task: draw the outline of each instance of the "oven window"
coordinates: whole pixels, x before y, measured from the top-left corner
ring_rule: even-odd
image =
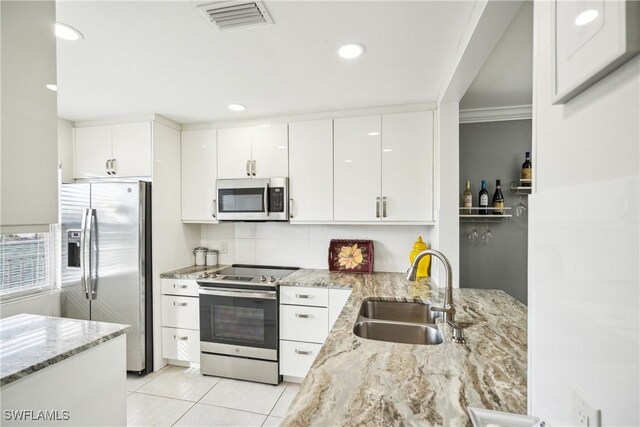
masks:
[[[264,342],[264,310],[255,308],[222,306],[212,307],[212,323],[213,327],[212,334],[212,338],[214,341],[227,341],[251,343],[255,345]]]
[[[278,308],[276,299],[266,299],[250,297],[234,297],[200,294],[200,333],[201,341],[215,343],[270,349],[277,349],[277,322]]]
[[[240,189],[219,189],[219,212],[226,212],[230,213],[239,212],[265,212],[264,197],[265,188],[242,188]]]

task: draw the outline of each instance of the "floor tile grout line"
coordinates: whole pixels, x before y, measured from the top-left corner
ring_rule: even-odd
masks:
[[[207,403],[205,402],[196,402],[203,405],[204,405],[231,410],[235,411],[248,413],[267,417],[271,415],[267,414],[251,411],[241,409],[233,408],[225,406]]]
[[[172,427],[176,425],[191,409],[195,407],[196,403],[197,402],[189,402],[193,404],[181,415],[178,418],[173,424],[171,424]]]
[[[135,391],[137,392],[132,392],[132,394],[134,393],[143,394],[147,396],[158,397],[185,402],[194,403],[199,403],[196,401],[167,396],[165,395],[161,395],[145,392]]]
[[[277,404],[286,390],[286,389],[288,386],[289,385],[285,386],[280,394],[276,400],[276,401],[269,412],[268,416],[269,415],[271,415],[271,414],[277,405]]]

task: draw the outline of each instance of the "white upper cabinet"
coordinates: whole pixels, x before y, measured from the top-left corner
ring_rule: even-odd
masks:
[[[289,124],[289,158],[290,204],[291,212],[290,219],[291,223],[308,221],[329,222],[333,220],[333,123],[332,119],[293,123]]]
[[[433,113],[429,111],[382,115],[382,221],[428,222],[433,220],[433,182],[434,178],[433,169],[434,162],[433,153]]]
[[[75,161],[74,178],[128,177],[147,177],[152,175],[152,142],[151,121],[104,126],[79,127],[74,129]]]
[[[253,175],[257,178],[284,177],[288,177],[288,128],[287,124],[279,124],[252,128],[252,149]]]
[[[82,178],[108,177],[108,167],[107,163],[112,159],[112,139],[111,126],[97,126],[93,127],[74,128],[75,155],[74,178]]]
[[[219,129],[217,134],[218,138],[218,179],[228,179],[249,178],[251,175],[250,171],[251,151],[251,144],[252,128],[247,127],[243,128],[233,128]]]
[[[287,124],[281,124],[267,126],[218,129],[218,178],[223,179],[283,177],[288,177],[288,137]]]
[[[151,122],[146,121],[144,122],[121,124],[112,126],[112,155],[114,160],[112,167],[116,176],[121,177],[152,176],[152,149]]]
[[[215,129],[183,131],[181,145],[182,177],[182,221],[216,223],[216,206],[217,152],[217,137]]]
[[[376,116],[334,119],[334,220],[339,221],[380,221],[381,211],[381,155],[380,148],[381,116]]]

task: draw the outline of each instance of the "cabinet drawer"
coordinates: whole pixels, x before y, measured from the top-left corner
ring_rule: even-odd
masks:
[[[162,279],[162,294],[174,295],[178,295],[193,296],[198,297],[198,285],[195,280],[187,279]]]
[[[311,306],[328,307],[328,288],[295,287],[287,286],[282,286],[280,289],[280,294],[281,304],[290,304]]]
[[[199,331],[186,329],[162,327],[162,355],[164,358],[194,362],[199,362],[200,356],[200,340]]]
[[[295,377],[305,377],[323,344],[318,344],[281,340],[280,343],[280,374]]]
[[[162,326],[191,329],[199,330],[199,298],[163,295],[162,298]]]
[[[326,308],[304,306],[280,305],[280,338],[285,340],[302,341],[308,342],[323,343],[328,333],[328,309]]]

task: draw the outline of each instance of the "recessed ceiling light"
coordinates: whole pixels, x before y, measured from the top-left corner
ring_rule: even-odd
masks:
[[[346,59],[352,59],[356,58],[360,56],[364,53],[364,46],[360,44],[356,43],[349,43],[340,47],[338,51],[339,56]]]
[[[598,11],[593,9],[589,9],[584,11],[578,15],[575,19],[575,25],[579,26],[583,26],[590,23],[595,20],[598,16]]]
[[[57,91],[57,85],[53,84],[48,84],[47,83],[46,88],[53,91]]]
[[[232,111],[242,111],[246,110],[246,106],[241,104],[240,104],[233,103],[228,105],[228,109]]]
[[[381,150],[384,152],[392,152],[393,150],[388,148],[386,149]]]
[[[79,31],[72,27],[68,25],[61,23],[57,22],[55,25],[55,36],[61,39],[75,41],[83,38],[83,35]]]
[[[352,160],[344,160],[345,163],[352,163]]]
[[[288,147],[286,146],[277,146],[278,149],[285,149]]]
[[[380,135],[380,132],[375,132],[376,131],[372,132],[370,132],[369,131],[368,136],[375,136]]]
[[[267,128],[271,126],[270,124],[263,124],[258,127],[264,128]]]

